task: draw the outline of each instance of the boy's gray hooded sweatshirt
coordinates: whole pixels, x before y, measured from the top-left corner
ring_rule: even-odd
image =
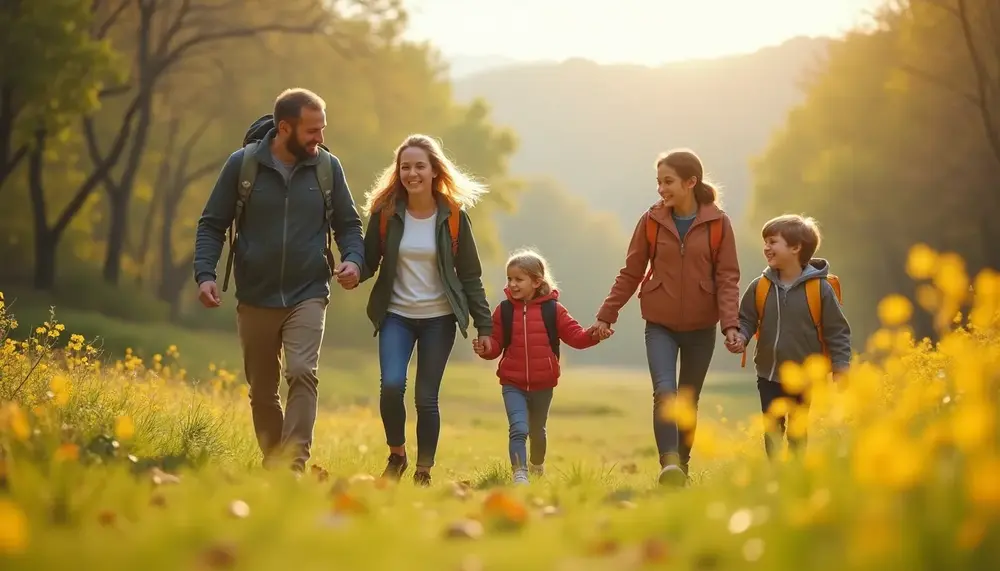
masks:
[[[756,345],[754,360],[757,376],[778,383],[777,372],[780,364],[786,361],[793,361],[801,364],[809,355],[823,352],[809,310],[805,286],[806,281],[815,278],[823,279],[821,289],[823,334],[834,371],[847,370],[851,359],[851,331],[832,286],[825,279],[829,274],[829,263],[826,259],[814,258],[806,266],[801,275],[789,285],[782,285],[777,272],[768,267],[763,273],[772,283],[764,307],[764,318],[760,325],[760,336]],[[742,298],[740,308],[740,331],[748,341],[757,331],[756,289],[760,280],[758,276],[749,284]]]

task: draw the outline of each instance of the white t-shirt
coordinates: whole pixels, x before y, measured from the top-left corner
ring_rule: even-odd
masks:
[[[417,219],[406,210],[403,233],[399,247],[397,268],[388,310],[403,317],[418,319],[438,317],[454,313],[446,296],[438,268],[438,259],[436,245],[436,231],[437,213],[426,219]]]

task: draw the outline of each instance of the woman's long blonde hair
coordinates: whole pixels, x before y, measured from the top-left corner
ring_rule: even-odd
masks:
[[[488,186],[473,179],[456,166],[444,153],[438,141],[424,134],[411,134],[396,148],[395,159],[382,173],[371,188],[365,195],[366,201],[363,207],[364,214],[369,217],[373,212],[386,208],[390,211],[394,210],[397,197],[405,196],[406,191],[399,178],[399,166],[401,153],[406,149],[412,147],[419,147],[427,153],[433,170],[436,175],[432,183],[432,191],[442,195],[465,209],[473,207],[488,191]]]
[[[530,249],[523,249],[513,252],[507,261],[507,269],[516,268],[524,272],[530,277],[542,281],[535,293],[535,297],[547,295],[557,288],[557,285],[550,269],[547,261],[541,254],[534,250]]]

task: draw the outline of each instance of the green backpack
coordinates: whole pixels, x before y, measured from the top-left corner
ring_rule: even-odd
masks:
[[[239,234],[244,207],[249,199],[257,175],[259,164],[254,155],[266,134],[275,126],[272,115],[268,114],[263,116],[253,123],[243,139],[243,150],[234,219],[228,231],[228,239],[229,249],[222,291],[227,291],[232,266],[235,254],[235,248]],[[333,213],[333,173],[332,158],[327,147],[321,143],[322,155],[316,166],[315,171],[324,202],[324,213],[327,229],[327,238],[324,252],[331,271],[336,267],[335,259],[332,251],[333,241],[332,219]]]

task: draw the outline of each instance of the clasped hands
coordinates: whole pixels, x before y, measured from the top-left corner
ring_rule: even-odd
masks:
[[[358,286],[360,279],[360,269],[356,263],[348,261],[340,263],[334,270],[333,273],[341,287],[346,290],[351,290]]]

